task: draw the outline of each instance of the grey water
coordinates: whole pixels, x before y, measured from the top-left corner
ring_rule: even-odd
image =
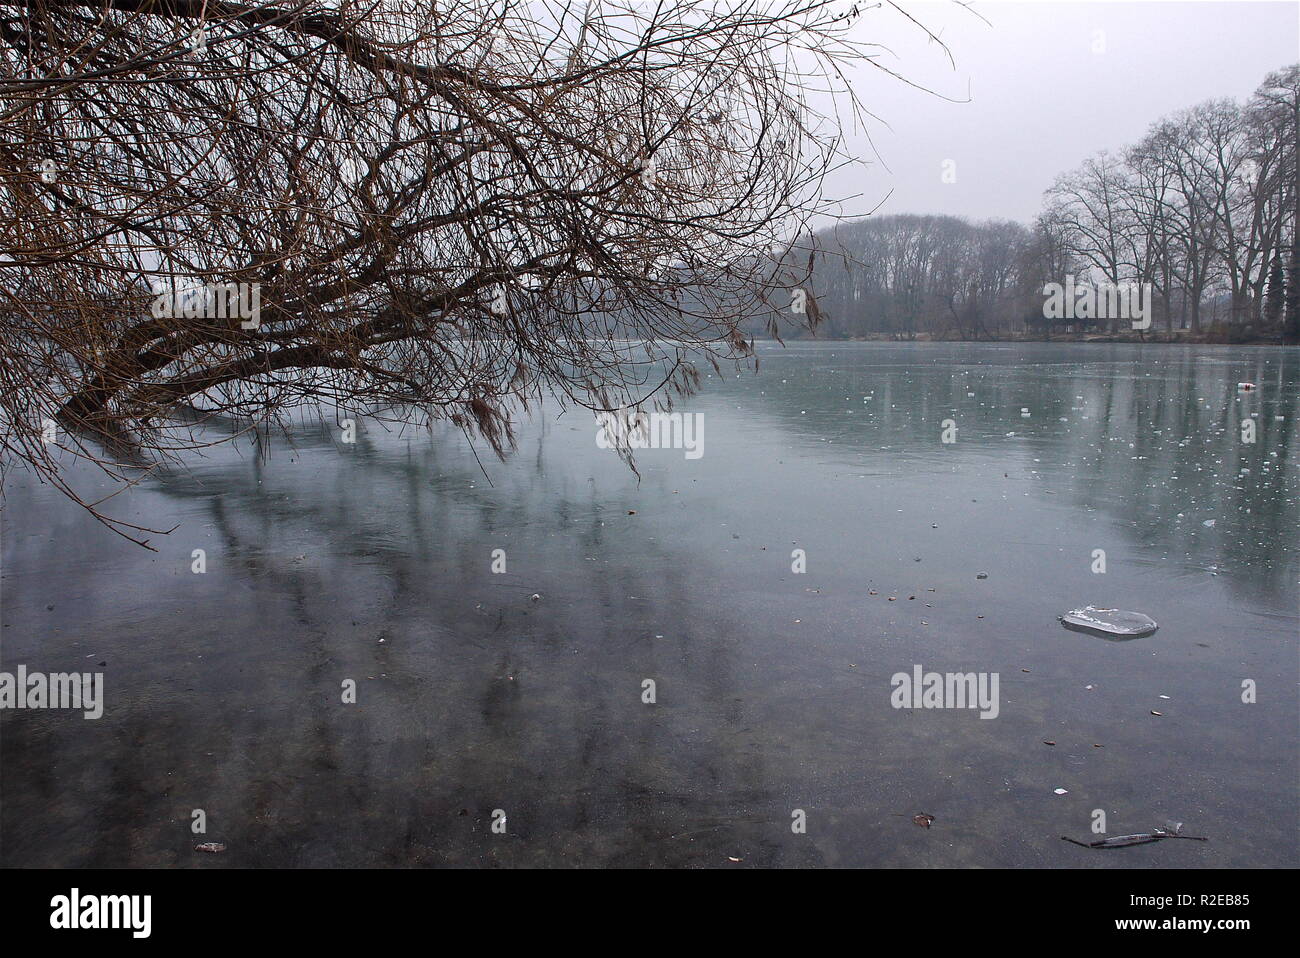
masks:
[[[703,416],[702,456],[670,448],[639,450],[636,474],[598,442],[591,413],[548,407],[520,420],[518,450],[502,463],[451,427],[400,430],[362,421],[354,445],[330,427],[274,438],[263,458],[244,441],[205,454],[112,500],[113,515],[171,533],[152,537],[153,553],[109,533],[47,486],[12,472],[0,519],[0,669],[104,672],[104,717],[54,709],[0,711],[0,864],[7,866],[525,866],[1268,867],[1297,865],[1300,474],[1297,470],[1300,349],[1141,345],[796,343],[760,346],[759,373],[713,375],[678,410]],[[994,719],[968,708],[894,708],[891,676],[924,671],[997,674],[1000,706]],[[1057,616],[1088,604],[1144,613],[1160,624],[1154,635],[1121,643],[1064,629]],[[1097,852],[1059,839],[1093,840],[1096,809],[1111,835],[1148,831],[1171,819],[1209,842],[1171,841]],[[193,851],[202,840],[227,844],[217,856]],[[205,550],[206,573],[193,573],[194,549]]]

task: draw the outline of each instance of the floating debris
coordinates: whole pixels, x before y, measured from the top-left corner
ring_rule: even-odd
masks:
[[[1240,382],[1236,384],[1239,391],[1251,391],[1257,388],[1255,383],[1250,382]]]
[[[194,845],[194,851],[209,853],[220,853],[226,851],[226,846],[224,843],[212,842],[207,842]]]
[[[935,816],[925,813],[921,813],[914,816],[912,820],[914,824],[928,829],[935,820]]]
[[[1167,822],[1164,828],[1155,828],[1152,832],[1119,836],[1087,842],[1082,842],[1066,836],[1061,836],[1063,840],[1088,848],[1113,848],[1126,847],[1160,841],[1169,838],[1178,838],[1190,840],[1209,841],[1207,837],[1181,835],[1182,823]]]
[[[1063,788],[1058,788],[1054,789],[1054,794],[1061,795],[1068,794],[1068,790]]]
[[[1154,620],[1144,614],[1113,609],[1094,607],[1090,605],[1073,610],[1058,618],[1066,629],[1098,635],[1116,641],[1122,641],[1149,636],[1157,630],[1158,626]]]
[[[977,574],[976,578],[982,580],[988,578],[988,573],[982,572]]]

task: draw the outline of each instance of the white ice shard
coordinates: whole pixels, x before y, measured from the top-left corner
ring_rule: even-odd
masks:
[[[1065,628],[1118,639],[1130,639],[1148,636],[1154,633],[1158,627],[1157,623],[1148,616],[1141,613],[1111,609],[1098,608],[1089,605],[1079,609],[1072,610],[1059,617]]]

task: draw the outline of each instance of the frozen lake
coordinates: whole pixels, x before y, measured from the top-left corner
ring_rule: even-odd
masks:
[[[519,424],[519,450],[503,464],[480,449],[488,483],[458,429],[390,431],[363,422],[354,445],[327,429],[274,440],[265,462],[248,447],[222,449],[119,497],[115,516],[171,531],[152,553],[109,534],[52,490],[13,473],[4,507],[0,667],[105,673],[104,717],[54,710],[0,712],[0,864],[34,866],[685,865],[1251,867],[1297,864],[1297,714],[1300,349],[1112,345],[799,343],[760,347],[760,375],[712,377],[678,411],[703,416],[703,455],[642,449],[639,482],[613,452],[598,448],[591,414],[546,409]],[[967,708],[894,708],[890,676],[915,670],[998,675],[997,717]],[[1160,624],[1154,635],[1123,642],[1064,629],[1056,617],[1087,605],[1143,612]],[[1108,836],[1147,831],[1172,819],[1209,842],[1171,841],[1099,852],[1059,840],[1091,840],[1095,809],[1105,811]],[[224,855],[195,854],[196,841],[226,842]],[[206,835],[190,833],[193,810],[205,812]],[[205,550],[206,573],[192,573],[193,549]],[[344,681],[356,682],[356,704],[341,701]],[[495,809],[506,812],[505,834],[492,832]]]

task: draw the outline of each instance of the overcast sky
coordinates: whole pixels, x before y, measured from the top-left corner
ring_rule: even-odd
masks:
[[[860,23],[861,36],[890,47],[879,62],[949,97],[970,102],[953,103],[910,89],[870,68],[860,73],[856,85],[868,107],[882,119],[870,133],[883,162],[831,180],[828,192],[838,197],[865,194],[845,205],[846,213],[863,213],[894,191],[879,213],[920,212],[1030,221],[1040,209],[1042,194],[1055,177],[1102,148],[1117,150],[1137,140],[1158,117],[1210,98],[1249,96],[1268,72],[1300,59],[1300,2],[1059,2],[1038,0],[1031,2],[974,2],[970,7],[989,23],[949,2],[903,3],[904,8],[942,38],[957,63],[954,70],[941,48],[892,10],[872,10]],[[956,183],[940,180],[945,159],[955,161]],[[862,156],[872,156],[864,135],[852,137]],[[1099,40],[1105,52],[1093,52]]]

